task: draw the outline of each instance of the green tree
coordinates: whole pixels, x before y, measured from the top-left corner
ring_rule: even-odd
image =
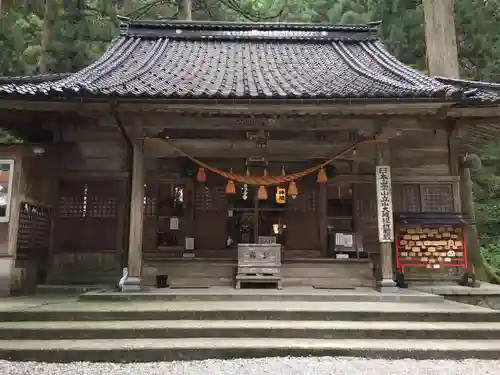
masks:
[[[483,255],[490,265],[500,271],[500,149],[495,141],[494,142],[487,145],[481,150],[480,154],[483,165],[479,171],[473,173],[474,190],[474,197],[476,212],[477,227],[480,234],[480,242]]]

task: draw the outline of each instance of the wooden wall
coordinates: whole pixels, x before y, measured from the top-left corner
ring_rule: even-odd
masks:
[[[151,159],[146,162],[149,166],[146,179],[146,203],[143,247],[145,259],[154,260],[171,257],[182,257],[183,245],[157,248],[157,234],[165,213],[159,212],[163,203],[164,188],[168,185],[184,185],[185,209],[178,235],[182,237],[186,235],[195,237],[196,256],[201,257],[233,258],[237,255],[234,249],[225,249],[228,236],[228,210],[231,206],[230,199],[225,193],[226,180],[209,171],[207,185],[195,182],[196,165],[186,166],[186,158],[175,158]],[[298,182],[299,196],[295,199],[289,198],[286,207],[282,213],[287,226],[285,257],[307,257],[307,252],[313,251],[319,256],[320,245],[319,241],[318,202],[318,187],[315,174]],[[268,166],[268,175],[280,175],[282,166],[291,173],[300,171],[310,167],[309,163],[270,162]],[[244,157],[237,160],[213,160],[208,163],[225,170],[244,174]],[[275,187],[268,187],[268,201],[274,201]],[[249,194],[250,207],[254,207],[252,191],[258,191],[256,186]],[[185,176],[186,167],[192,170],[192,177]],[[241,185],[239,185],[238,194],[239,199]],[[262,202],[260,206],[265,206],[267,202]]]
[[[8,145],[0,147],[0,159],[14,159],[14,170],[11,176],[12,181],[9,222],[0,224],[0,264],[0,279],[8,273],[6,267],[10,266],[9,279],[1,282],[3,292],[28,292],[33,290],[37,283],[37,279],[46,271],[46,265],[50,244],[51,215],[55,197],[55,189],[56,181],[52,156],[52,150],[48,150],[42,155],[35,155],[31,145],[24,145]]]
[[[391,162],[394,183],[393,191],[394,211],[399,212],[454,212],[460,210],[458,167],[458,158],[452,142],[448,139],[448,134],[445,130],[433,131],[423,131],[405,132],[401,138],[392,140],[390,144]]]
[[[54,236],[49,281],[56,283],[72,282],[91,283],[117,280],[124,257],[125,236],[124,231],[128,208],[127,195],[128,162],[126,146],[116,124],[89,120],[67,124],[59,128],[58,141],[68,146],[58,165],[59,190],[63,186],[70,190],[69,186],[114,185],[113,190],[102,194],[101,198],[114,200],[113,223],[107,227],[108,236],[103,247],[96,243],[89,242],[71,243],[61,237],[66,225],[81,225],[61,220],[61,201],[55,208]],[[394,207],[398,211],[458,210],[458,182],[448,147],[449,139],[443,123],[442,128],[425,130],[408,130],[390,140],[389,147],[393,178]],[[374,145],[360,146],[351,161],[357,165],[356,176],[342,176],[342,184],[353,184],[354,204],[354,222],[364,241],[364,250],[377,252],[376,198],[374,181],[375,159]],[[156,251],[156,237],[158,226],[156,209],[158,184],[181,178],[175,170],[180,168],[174,158],[177,154],[171,150],[164,160],[158,159],[164,149],[156,147],[147,159],[146,200],[144,235],[144,254],[159,259],[163,253]],[[305,247],[320,247],[320,233],[318,229],[318,213],[304,208],[301,212],[289,212],[289,231],[295,233],[303,232],[305,223],[311,227],[306,231],[309,236],[301,236],[300,240],[306,244],[295,242],[297,251]],[[242,150],[235,149],[228,143],[227,154],[214,153],[210,146],[203,149],[203,159],[223,169],[243,173],[243,162],[248,145]],[[285,137],[290,144],[297,144],[296,139],[303,139],[304,145],[319,138],[303,131],[295,125],[293,134],[271,133],[271,138],[277,148],[278,157],[297,160],[310,158],[300,147],[292,151],[286,150],[277,137]],[[189,230],[198,243],[208,234],[212,235],[215,229],[206,223],[223,220],[227,213],[226,207],[220,207],[216,210],[202,210],[193,217]],[[333,155],[352,139],[353,129],[339,130],[323,138],[321,147],[314,150],[316,157]],[[219,135],[207,128],[200,137],[218,139]],[[268,172],[279,174],[282,163],[276,163]],[[93,224],[85,224],[87,228],[97,228],[104,218],[100,218]],[[168,115],[162,115],[160,123],[169,126]],[[265,151],[268,159],[273,159],[273,146]],[[210,160],[206,155],[221,156],[226,160]],[[208,247],[214,248],[224,245],[221,240]],[[228,136],[244,139],[244,132]],[[114,237],[110,241],[109,232],[114,232]],[[238,164],[233,162],[240,152]],[[221,181],[219,189],[223,189],[225,182]],[[183,134],[183,138],[190,142],[187,135]],[[193,197],[196,205],[196,188]],[[366,129],[366,119],[362,125]],[[93,222],[86,217],[85,222]]]
[[[15,218],[16,206],[18,207],[16,194],[11,191],[10,216],[10,221],[0,223],[0,296],[8,295],[15,286],[17,277],[15,269],[15,259],[16,245],[15,247],[16,232],[12,223],[15,222]],[[19,148],[3,147],[0,150],[0,158],[5,159],[14,159],[14,171],[11,177],[13,180],[12,189],[14,192],[18,190],[20,185],[21,174],[20,163],[22,158]]]
[[[11,222],[17,227],[16,256],[16,269],[21,272],[19,289],[24,292],[33,291],[37,284],[45,282],[50,265],[49,259],[52,216],[55,203],[57,197],[56,192],[57,180],[55,176],[54,154],[49,149],[45,155],[36,155],[31,152],[24,154],[21,164],[21,178],[18,198],[19,205],[16,209],[14,218],[18,222]]]
[[[121,275],[121,268],[126,260],[126,239],[125,226],[128,215],[128,164],[126,144],[116,123],[100,123],[94,120],[76,119],[73,123],[62,124],[58,129],[58,141],[63,147],[58,165],[58,198],[55,209],[52,251],[50,261],[48,282],[54,284],[78,283],[85,284],[116,283]]]
[[[79,172],[83,174],[101,174],[110,176],[127,171],[127,160],[126,145],[117,125],[100,126],[98,122],[89,120],[86,121],[82,120],[77,122],[67,124],[59,129],[59,143],[68,144],[67,151],[62,159],[59,167],[63,175],[69,173],[75,174]]]

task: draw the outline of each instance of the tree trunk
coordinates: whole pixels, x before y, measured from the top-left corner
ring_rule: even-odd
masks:
[[[454,78],[459,78],[459,69],[458,54],[455,25],[455,0],[423,0],[425,16],[425,28],[427,56],[427,64],[430,76],[440,76]]]
[[[43,22],[43,28],[41,38],[41,43],[39,65],[39,72],[42,74],[48,73],[50,69],[49,68],[49,48],[51,43],[53,31],[53,25],[55,20],[57,9],[57,0],[46,0],[45,5],[44,17]]]
[[[0,16],[1,16],[7,12],[12,5],[12,3],[11,5],[12,0],[0,0]]]
[[[192,19],[192,0],[178,0],[178,19],[180,20],[191,21]]]

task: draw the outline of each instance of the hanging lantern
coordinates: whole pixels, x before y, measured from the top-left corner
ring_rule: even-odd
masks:
[[[200,167],[198,170],[197,175],[197,181],[200,182],[206,182],[207,178],[206,171],[205,173],[205,168]]]
[[[234,181],[230,180],[228,180],[225,191],[228,195],[236,194],[236,187]]]
[[[294,199],[296,198],[298,194],[298,190],[295,182],[293,181],[291,181],[289,185],[288,191],[288,195],[292,197]]]
[[[286,202],[286,190],[285,188],[277,187],[276,192],[276,196],[275,196],[277,205],[278,204],[285,204]]]
[[[263,201],[268,199],[268,195],[265,186],[261,185],[259,188],[258,193],[258,199]]]
[[[323,184],[327,182],[328,179],[325,171],[324,168],[320,168],[317,175],[317,181],[319,184]]]

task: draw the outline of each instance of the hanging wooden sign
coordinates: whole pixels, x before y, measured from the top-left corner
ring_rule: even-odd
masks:
[[[384,243],[390,243],[394,241],[393,205],[392,202],[392,192],[391,173],[390,166],[376,166],[377,209],[378,215],[378,226],[379,242]]]

